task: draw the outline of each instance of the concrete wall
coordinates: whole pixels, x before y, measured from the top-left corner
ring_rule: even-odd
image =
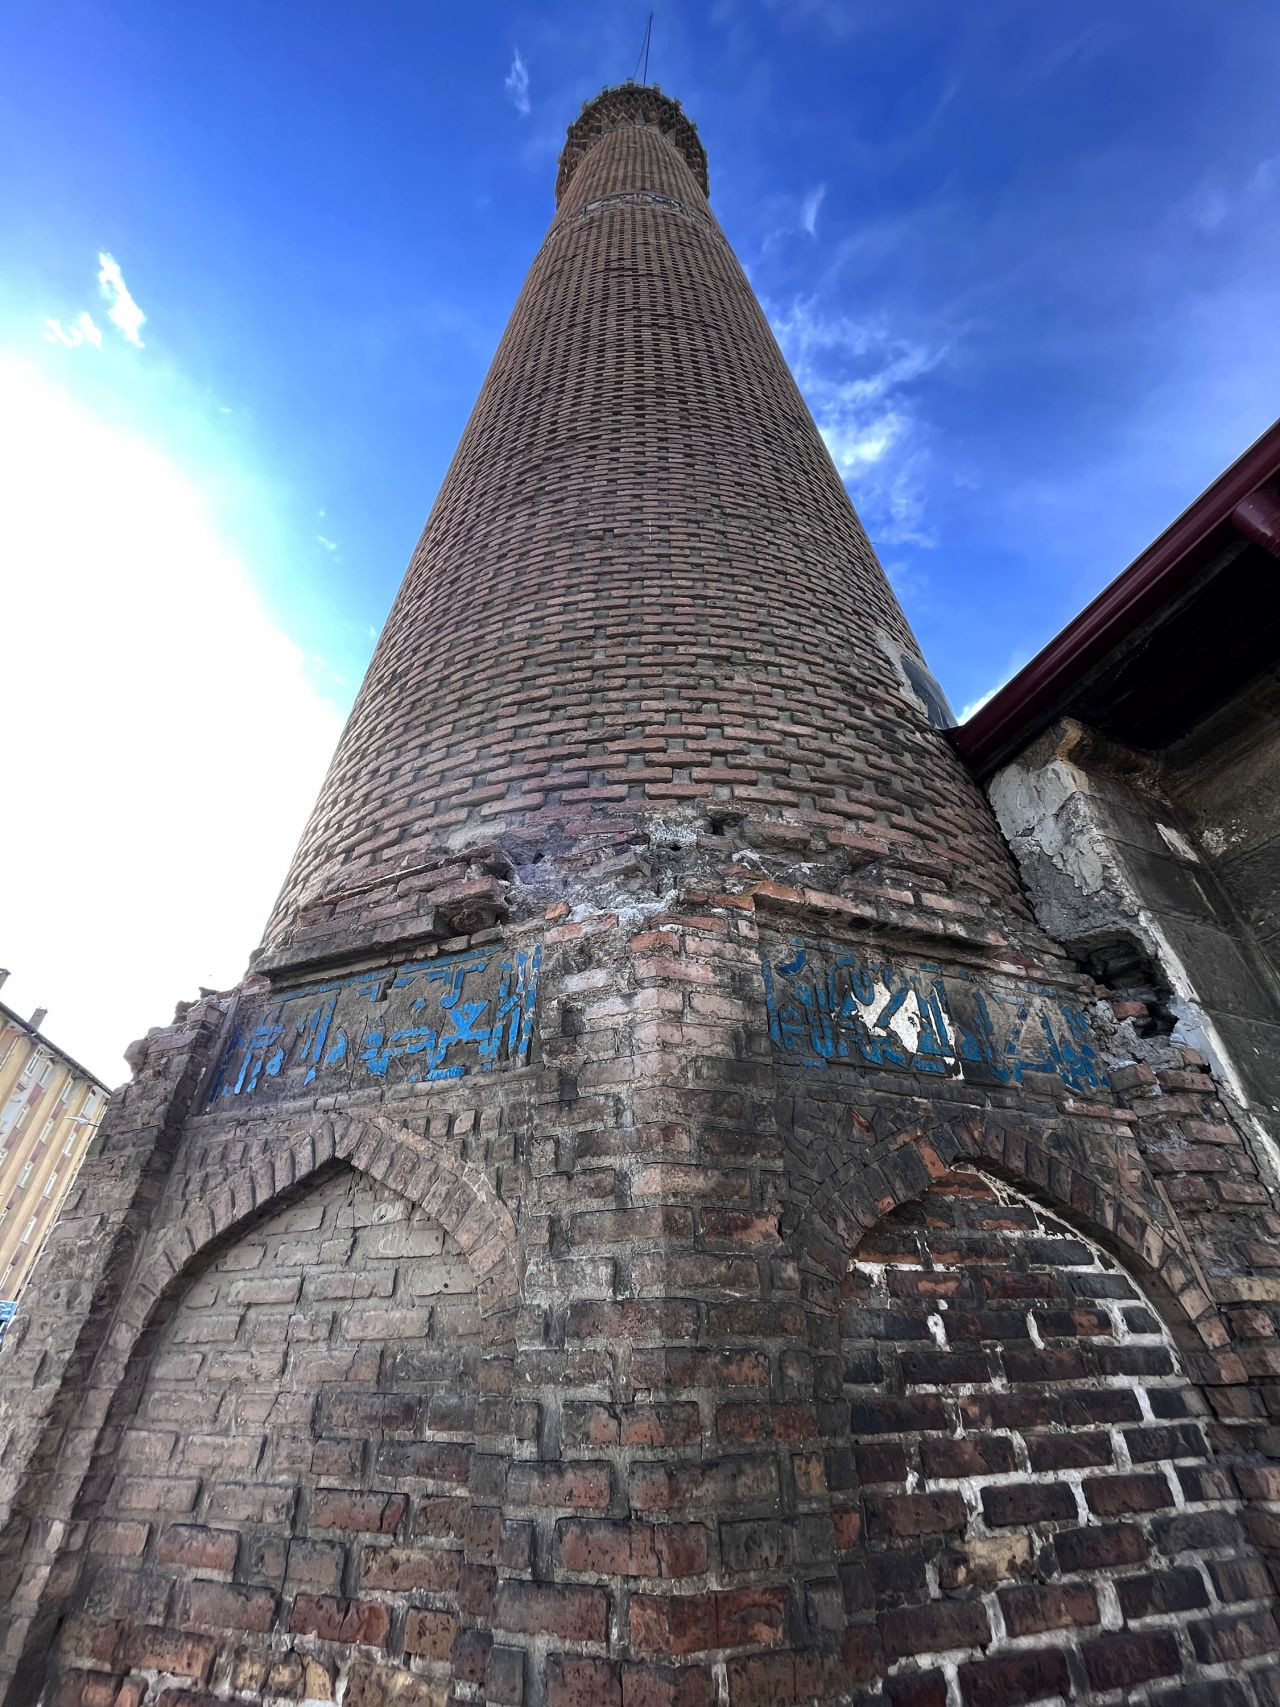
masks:
[[[1165,755],[1162,771],[1166,793],[1184,817],[1200,855],[1219,882],[1241,931],[1264,964],[1262,980],[1270,989],[1267,1002],[1252,1001],[1228,1029],[1236,1048],[1271,1102],[1280,1097],[1280,1031],[1277,1027],[1277,989],[1280,985],[1280,679],[1273,677],[1252,685],[1199,730]]]
[[[1268,723],[1261,700],[1248,707],[1233,707],[1182,747],[1155,758],[1122,748],[1069,721],[1057,725],[993,778],[989,792],[1042,926],[1069,947],[1083,965],[1125,994],[1124,976],[1117,977],[1117,945],[1131,941],[1147,964],[1145,972],[1135,969],[1128,995],[1149,1005],[1151,1030],[1172,1026],[1175,1039],[1205,1052],[1235,1099],[1273,1143],[1280,1132],[1280,993],[1274,957],[1280,902],[1280,785],[1280,724]]]

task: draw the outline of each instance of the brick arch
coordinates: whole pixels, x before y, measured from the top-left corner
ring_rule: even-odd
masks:
[[[253,1219],[269,1212],[334,1164],[345,1163],[399,1194],[439,1222],[462,1250],[474,1274],[482,1307],[488,1315],[509,1307],[519,1291],[515,1221],[480,1168],[455,1162],[441,1147],[385,1117],[327,1119],[288,1136],[269,1134],[260,1151],[187,1206],[180,1221],[152,1241],[123,1298],[108,1340],[114,1357],[125,1362],[159,1303],[216,1244],[241,1232]]]
[[[1215,1447],[1212,1408],[1133,1269],[1044,1199],[982,1157],[930,1169],[929,1183],[877,1215],[852,1250],[841,1286],[839,1341],[853,1465],[839,1498],[852,1517],[866,1589],[854,1612],[867,1642],[880,1648],[889,1702],[940,1702],[957,1691],[964,1706],[1054,1698],[1086,1699],[1148,1682],[1160,1703],[1212,1697],[1221,1666],[1231,1664],[1238,1704],[1267,1703],[1278,1636],[1268,1574],[1251,1541],[1246,1504]]]
[[[321,1693],[347,1675],[364,1699],[374,1687],[440,1692],[455,1643],[465,1651],[473,1616],[460,1602],[458,1584],[468,1571],[492,1568],[499,1513],[472,1484],[471,1464],[484,1396],[478,1366],[510,1356],[499,1317],[515,1279],[504,1211],[457,1168],[387,1120],[327,1124],[250,1160],[204,1201],[188,1227],[166,1234],[132,1278],[128,1332],[117,1332],[103,1375],[104,1412],[74,1511],[90,1542],[51,1587],[42,1610],[41,1640],[26,1647],[22,1683],[58,1682],[62,1700],[128,1683],[138,1669],[216,1679],[236,1655],[243,1668],[275,1666],[285,1695],[310,1682],[301,1669],[319,1663]],[[331,1312],[349,1297],[370,1317],[349,1343],[284,1332],[290,1362],[271,1367],[277,1340],[269,1338],[260,1370],[256,1331],[184,1332],[203,1311],[251,1308],[273,1317],[307,1309],[308,1287],[350,1274],[365,1285],[378,1264],[394,1271],[386,1290],[317,1291]],[[354,1221],[393,1249],[326,1257],[281,1290],[236,1259],[246,1241],[304,1238],[363,1199]],[[450,1264],[469,1281],[429,1293],[430,1337],[419,1293],[404,1301],[403,1266]],[[205,1351],[240,1365],[210,1383],[177,1365]],[[468,1336],[451,1344],[436,1325],[443,1308],[471,1308]],[[155,1395],[195,1405],[190,1418],[148,1409]],[[252,1446],[256,1429],[262,1457],[215,1452],[210,1441]],[[150,1442],[175,1427],[178,1443],[153,1459]],[[428,1590],[428,1601],[401,1612],[405,1588]],[[423,1227],[443,1240],[443,1253],[419,1248]],[[446,1347],[470,1368],[466,1377],[439,1359]],[[100,1612],[107,1602],[114,1608],[106,1634]],[[394,1199],[409,1219],[383,1213]],[[475,1306],[489,1323],[479,1336]],[[235,1394],[231,1431],[224,1408]],[[295,1351],[308,1366],[293,1373]]]
[[[863,1235],[896,1208],[922,1195],[939,1176],[960,1162],[977,1166],[1016,1187],[1122,1262],[1148,1294],[1185,1356],[1203,1358],[1227,1344],[1229,1333],[1172,1229],[1159,1225],[1137,1196],[1121,1192],[1118,1176],[1113,1185],[1081,1171],[1061,1153],[1028,1134],[992,1119],[972,1119],[906,1129],[869,1154],[822,1169],[810,1185],[817,1216],[841,1252],[853,1249]]]
[[[519,1293],[515,1221],[480,1168],[459,1163],[440,1146],[384,1117],[338,1117],[314,1121],[295,1133],[267,1132],[255,1153],[203,1190],[198,1178],[172,1224],[146,1242],[141,1258],[127,1281],[90,1375],[85,1412],[93,1437],[93,1452],[81,1446],[80,1468],[67,1492],[68,1512],[84,1495],[90,1462],[96,1456],[112,1407],[143,1336],[200,1268],[251,1228],[345,1167],[389,1189],[438,1223],[459,1249],[476,1281],[476,1295],[488,1323],[484,1360],[503,1362],[511,1356],[509,1331],[503,1321]],[[44,1673],[51,1631],[58,1626],[78,1573],[53,1571],[42,1594],[9,1699],[25,1701]]]

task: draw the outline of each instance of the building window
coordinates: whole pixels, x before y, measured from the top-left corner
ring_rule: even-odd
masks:
[[[42,1195],[46,1199],[52,1196],[57,1184],[58,1178],[58,1173],[55,1169],[50,1175]]]
[[[24,1244],[29,1242],[34,1232],[39,1216],[33,1215],[27,1225],[22,1235],[20,1242]]]
[[[26,1093],[26,1086],[25,1081],[20,1081],[18,1087],[14,1090],[5,1106],[3,1113],[0,1117],[0,1133],[7,1134],[13,1127],[23,1106]]]
[[[19,1176],[17,1183],[19,1189],[25,1188],[33,1170],[34,1166],[34,1162],[28,1161],[24,1166]]]
[[[77,1128],[73,1126],[67,1138],[62,1154],[65,1156],[70,1156],[75,1146],[77,1135]]]

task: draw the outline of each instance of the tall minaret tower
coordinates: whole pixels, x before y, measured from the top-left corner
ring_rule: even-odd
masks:
[[[1178,1679],[1264,1707],[1267,1590],[1223,1462],[1265,1452],[1261,1413],[1234,1397],[1207,1440],[1208,1393],[1252,1379],[1228,1361],[1178,1194],[1150,1169],[1140,1121],[1111,1090],[1116,1025],[1091,982],[1035,927],[990,808],[948,743],[924,660],[710,204],[705,149],[678,103],[631,83],[591,100],[567,132],[552,219],[413,558],[250,972],[237,990],[189,1005],[141,1043],[0,1359],[1,1701],[156,1706],[340,1701],[347,1707],[779,1707],[808,1702],[961,1707],[1073,1698]]]
[[[706,151],[678,104],[653,89],[626,84],[591,101],[569,130],[557,181],[557,207],[410,566],[266,935],[269,958],[327,957],[350,928],[353,891],[375,912],[412,894],[418,909],[397,912],[406,936],[431,925],[430,885],[402,877],[474,847],[495,846],[491,905],[511,917],[558,899],[594,910],[620,882],[600,876],[619,848],[637,849],[637,876],[622,883],[627,906],[642,909],[740,843],[742,822],[784,824],[787,849],[833,864],[833,886],[866,867],[894,866],[896,884],[923,881],[932,894],[960,889],[1021,916],[1007,860],[981,796],[930,726],[906,670],[920,665],[911,633],[743,272],[709,209]]]

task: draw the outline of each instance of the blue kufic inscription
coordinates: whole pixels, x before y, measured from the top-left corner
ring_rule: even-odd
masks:
[[[1052,1073],[1077,1092],[1095,1090],[1107,1082],[1096,1057],[1085,1013],[1055,991],[1039,986],[999,987],[966,972],[948,973],[930,963],[900,965],[838,944],[806,944],[798,939],[785,951],[762,962],[771,1039],[780,1054],[808,1065],[822,1067],[860,1063],[996,1084],[1020,1083],[1025,1072]]]
[[[486,947],[282,992],[241,1017],[215,1074],[209,1101],[250,1097],[268,1090],[281,1094],[357,1083],[362,1076],[386,1081],[399,1063],[412,1064],[397,1075],[411,1082],[456,1080],[471,1072],[523,1065],[529,1057],[536,1006],[541,951]]]

